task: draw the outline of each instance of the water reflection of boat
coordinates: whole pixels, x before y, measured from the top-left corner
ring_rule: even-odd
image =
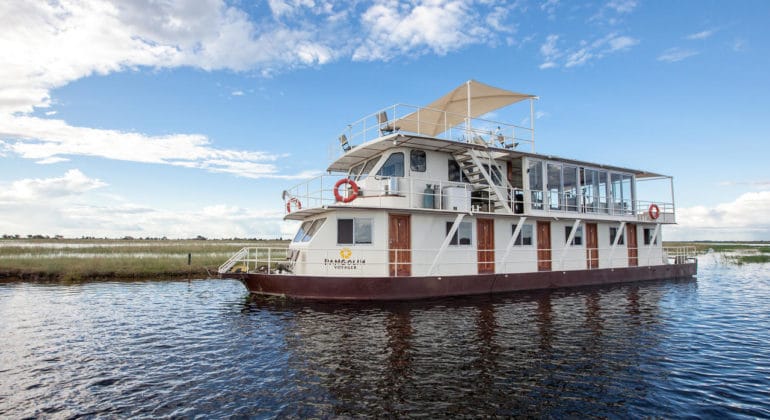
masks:
[[[328,174],[284,191],[285,218],[303,222],[288,249],[244,248],[218,269],[222,276],[240,278],[253,293],[315,299],[383,300],[411,299],[625,282],[695,276],[697,269],[693,248],[662,248],[662,226],[676,223],[672,177],[643,171],[534,153],[534,97],[469,81],[426,107],[395,105],[354,122],[340,137],[341,155],[330,164]],[[488,112],[528,102],[529,126],[521,126],[480,118]],[[638,192],[643,182],[655,196],[641,198]]]
[[[646,286],[624,285],[553,291],[532,291],[513,294],[392,303],[352,303],[300,302],[254,296],[246,303],[249,309],[259,313],[262,326],[266,314],[279,313],[286,320],[283,346],[293,377],[315,393],[295,402],[297,407],[321,407],[316,411],[302,412],[309,417],[346,416],[400,417],[414,414],[444,416],[508,416],[519,413],[569,416],[575,409],[601,417],[616,415],[638,400],[647,405],[656,385],[650,382],[657,374],[653,365],[640,374],[640,364],[652,356],[666,334],[660,313],[660,300],[672,291],[667,284]],[[694,280],[680,281],[686,287]]]

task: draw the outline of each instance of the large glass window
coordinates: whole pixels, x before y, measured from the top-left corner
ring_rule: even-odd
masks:
[[[622,214],[622,203],[623,199],[622,194],[622,178],[621,174],[615,173],[610,173],[611,183],[611,190],[612,214]]]
[[[372,244],[372,219],[368,218],[353,218],[351,219],[337,219],[337,244]]]
[[[490,176],[491,177],[494,184],[499,186],[503,185],[503,179],[502,174],[500,170],[497,166],[492,166],[490,171],[490,165],[486,164],[482,164],[485,170]]]
[[[539,210],[543,210],[543,184],[542,161],[529,160],[527,171],[529,179],[529,187],[531,191],[531,203],[532,209]]]
[[[583,203],[585,212],[594,213],[599,212],[599,190],[600,186],[599,171],[592,169],[584,169],[583,175],[584,174],[582,187],[583,193]]]
[[[515,246],[528,246],[533,244],[533,235],[534,229],[532,224],[528,224],[524,223],[518,236],[514,243]],[[512,234],[516,231],[517,224],[512,224]]]
[[[567,211],[578,211],[578,167],[566,166],[563,167],[563,180],[564,202]]]
[[[448,160],[448,180],[452,182],[468,182],[468,181],[464,174],[461,170],[459,164],[453,159]]]
[[[576,230],[575,234],[572,241],[569,245],[582,245],[583,241],[582,242],[583,236],[583,231],[582,226],[579,226]],[[565,244],[569,237],[572,231],[572,226],[566,226],[565,229]]]
[[[410,170],[417,172],[426,172],[426,152],[422,150],[410,150]]]
[[[397,152],[390,155],[378,172],[377,175],[385,177],[404,177],[404,156],[403,152]]]
[[[633,215],[633,208],[632,185],[632,175],[628,174],[622,174],[621,188],[622,192],[622,205],[623,213],[629,215]]]
[[[472,224],[469,222],[461,222],[457,230],[450,241],[450,245],[472,245]],[[450,234],[449,233],[453,225],[453,222],[446,222],[446,234]]]
[[[547,189],[549,204],[549,208],[552,210],[562,210],[562,199],[563,195],[562,184],[562,176],[561,165],[559,164],[547,163]]]

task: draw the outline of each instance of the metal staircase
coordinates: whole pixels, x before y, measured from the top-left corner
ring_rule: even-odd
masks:
[[[487,192],[492,211],[496,213],[501,210],[506,213],[513,214],[513,210],[511,207],[511,200],[509,195],[513,190],[512,186],[505,175],[502,173],[495,174],[493,169],[499,166],[495,159],[506,155],[505,153],[469,148],[461,152],[454,153],[453,156],[459,165],[463,173],[472,187],[474,191],[483,191]],[[496,179],[501,185],[495,184]]]

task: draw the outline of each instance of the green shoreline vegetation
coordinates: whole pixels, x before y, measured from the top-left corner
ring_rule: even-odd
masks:
[[[274,247],[285,248],[290,241],[276,240],[207,240],[203,239],[189,240],[84,239],[0,239],[0,282],[27,281],[75,282],[90,280],[128,280],[197,278],[215,276],[218,267],[243,247]],[[188,266],[188,253],[191,257]]]
[[[7,237],[0,241],[0,282],[27,281],[73,282],[93,280],[133,280],[197,278],[215,276],[218,267],[244,246],[285,248],[290,241],[283,240],[232,239],[228,240],[208,240],[201,238],[192,240],[122,239],[68,239],[56,238],[16,239]],[[726,262],[739,265],[770,262],[770,242],[720,242],[698,241],[694,242],[668,242],[663,245],[667,247],[694,246],[699,254],[716,252],[723,256]],[[188,266],[188,253],[192,263]]]

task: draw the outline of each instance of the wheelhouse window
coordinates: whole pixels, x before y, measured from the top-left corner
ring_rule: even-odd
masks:
[[[344,245],[372,244],[372,219],[368,218],[351,218],[347,219],[337,219],[337,244]]]
[[[522,225],[519,235],[516,239],[514,243],[515,246],[531,246],[533,243],[533,235],[534,229],[532,224],[526,224],[526,223]],[[518,224],[512,224],[512,235],[515,231]]]
[[[303,222],[294,238],[292,242],[309,242],[327,219],[321,218],[311,221]]]
[[[623,233],[622,231],[618,232],[618,228],[614,227],[610,227],[609,229],[610,233],[610,245],[614,244],[615,242],[615,238],[619,233],[620,237],[618,241],[618,245],[623,245],[624,243],[624,238]]]
[[[657,245],[658,241],[658,237],[655,237],[653,242],[654,229],[649,228],[645,228],[643,229],[644,237],[644,245],[648,245],[652,244]]]
[[[581,225],[576,230],[573,239],[569,245],[582,245],[583,241],[583,230]],[[572,231],[573,226],[565,226],[565,243],[569,238]]]
[[[461,170],[459,164],[453,159],[448,160],[448,180],[452,182],[469,182],[465,175]]]
[[[563,188],[564,194],[563,199],[567,211],[578,211],[578,167],[570,166],[565,165],[563,168]]]
[[[359,181],[366,178],[369,174],[380,158],[377,157],[355,166],[350,170],[348,177],[349,178],[355,181]]]
[[[422,150],[410,150],[410,167],[411,171],[418,172],[426,172],[426,152]]]
[[[378,176],[389,177],[404,177],[404,152],[397,152],[390,155],[377,173]]]
[[[450,241],[450,245],[472,245],[472,224],[469,222],[461,222],[457,230]],[[453,225],[453,222],[446,222],[446,234],[448,235]]]

